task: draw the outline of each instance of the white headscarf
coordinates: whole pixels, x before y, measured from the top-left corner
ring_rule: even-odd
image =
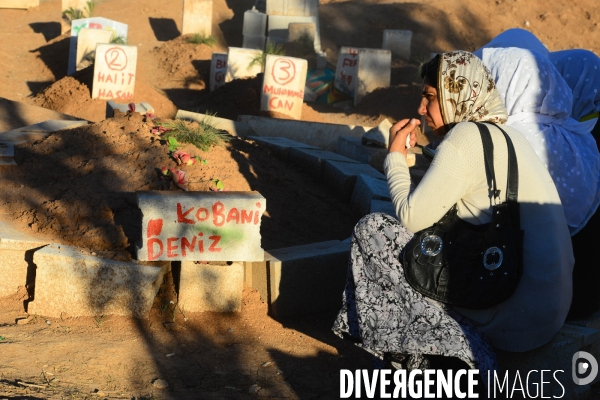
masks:
[[[482,55],[483,63],[489,68],[509,114],[507,124],[520,131],[528,140],[536,153],[547,167],[556,185],[570,230],[572,235],[579,231],[594,213],[600,202],[600,156],[594,139],[585,126],[570,117],[573,96],[569,87],[548,58],[534,51],[517,48],[483,48]]]
[[[598,111],[600,111],[600,58],[591,51],[579,49],[574,49],[555,52],[550,53],[548,57],[571,89],[573,94],[573,100],[572,117],[577,120],[585,124],[590,125],[589,130],[591,131],[598,118]]]

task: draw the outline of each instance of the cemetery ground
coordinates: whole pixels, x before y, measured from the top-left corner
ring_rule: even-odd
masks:
[[[92,318],[45,318],[33,314],[26,324],[14,324],[24,313],[25,289],[0,300],[0,398],[119,398],[154,399],[271,397],[276,398],[326,399],[338,397],[340,369],[370,368],[370,356],[329,331],[334,315],[327,313],[276,320],[267,315],[267,307],[255,291],[245,288],[241,313],[190,313],[178,306],[172,274],[167,274],[148,320],[99,315]],[[161,165],[174,166],[165,146],[150,132],[156,123],[134,114],[105,119],[105,101],[91,99],[91,69],[83,70],[67,78],[68,35],[60,35],[60,0],[43,0],[37,8],[26,10],[0,9],[0,97],[46,108],[91,121],[91,125],[57,133],[41,141],[17,147],[17,168],[0,170],[0,219],[10,220],[27,232],[117,259],[129,259],[135,238],[138,213],[133,196],[136,190],[179,190],[156,174]],[[581,47],[600,53],[598,22],[600,3],[573,0],[566,9],[562,0],[500,0],[483,2],[475,0],[353,1],[321,0],[319,9],[322,46],[333,69],[340,46],[381,47],[383,29],[409,29],[413,31],[412,60],[393,60],[391,86],[368,95],[358,106],[342,108],[331,105],[303,104],[302,119],[308,121],[375,126],[386,117],[392,121],[414,115],[421,91],[416,68],[431,52],[456,49],[474,50],[508,27],[527,27],[553,50]],[[219,42],[213,46],[188,44],[180,35],[182,2],[153,0],[121,2],[106,0],[97,3],[95,15],[123,22],[129,25],[129,44],[139,46],[134,102],[150,102],[161,122],[169,122],[178,109],[211,113],[234,120],[242,114],[269,115],[260,111],[260,77],[232,82],[212,93],[207,90],[211,53],[242,44],[242,14],[253,6],[254,0],[213,0],[213,34]],[[287,164],[253,142],[234,138],[230,143],[205,152],[188,145],[183,149],[208,162],[187,167],[191,190],[208,190],[217,178],[231,191],[258,190],[267,200],[267,209],[261,225],[262,246],[266,250],[349,237],[357,218],[348,205],[338,201],[332,190],[313,180],[300,167]]]

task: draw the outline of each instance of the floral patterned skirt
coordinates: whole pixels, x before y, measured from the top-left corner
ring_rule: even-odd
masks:
[[[386,353],[391,353],[410,356],[411,365],[419,367],[426,355],[436,355],[459,358],[472,368],[479,369],[480,376],[487,376],[487,371],[497,370],[496,356],[491,346],[481,333],[464,317],[447,306],[426,297],[415,291],[406,281],[400,259],[400,253],[413,234],[401,225],[397,220],[386,214],[377,213],[368,215],[361,219],[355,228],[352,240],[348,276],[343,297],[343,304],[332,329],[340,337],[349,337],[361,347],[382,359]]]

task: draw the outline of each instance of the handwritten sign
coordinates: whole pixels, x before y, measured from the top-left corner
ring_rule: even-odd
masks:
[[[142,212],[142,242],[137,249],[137,259],[143,261],[173,260],[204,261],[262,261],[265,256],[260,244],[260,229],[261,217],[266,208],[266,200],[257,192],[137,192],[138,206]]]
[[[307,61],[303,59],[270,55],[267,55],[261,95],[261,110],[266,111],[276,111],[292,117],[296,119],[300,119],[301,115],[307,71]]]
[[[359,50],[358,48],[342,47],[339,53],[337,62],[335,78],[334,79],[334,85],[336,89],[350,96],[354,97],[358,76],[358,56]]]
[[[92,98],[122,101],[129,101],[133,98],[135,82],[137,57],[137,47],[111,44],[98,44],[96,48],[96,56],[95,60]]]
[[[225,79],[227,71],[227,53],[222,53],[214,52],[211,59],[210,78],[210,90],[211,92],[215,90],[221,86],[225,84]]]
[[[211,34],[212,28],[212,16],[213,0],[183,0],[183,10],[182,33],[183,35],[188,34],[202,34],[207,36]]]
[[[112,36],[112,32],[107,30],[99,29],[81,28],[77,39],[76,71],[83,69],[92,63],[95,52],[96,45],[100,43],[109,43]]]
[[[71,21],[71,31],[69,55],[68,74],[69,75],[73,74],[76,70],[77,62],[77,51],[78,35],[82,28],[99,29],[107,30],[111,32],[111,38],[119,38],[126,42],[128,33],[128,25],[108,19],[100,17],[95,17],[91,18],[85,18]]]

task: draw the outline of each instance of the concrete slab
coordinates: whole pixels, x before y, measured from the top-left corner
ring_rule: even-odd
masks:
[[[266,9],[266,13],[270,16],[318,16],[318,10],[319,0],[267,0]]]
[[[88,124],[88,121],[80,120],[50,120],[27,126],[6,132],[0,133],[0,139],[2,142],[9,143],[16,145],[27,142],[41,139],[53,132],[64,129],[70,129]]]
[[[253,36],[266,36],[267,20],[267,14],[262,13],[255,9],[251,10],[244,12],[242,35],[246,36],[248,35]]]
[[[267,41],[267,37],[263,35],[243,35],[243,43],[242,47],[248,49],[254,49],[264,51]]]
[[[291,57],[287,57],[272,55],[266,55],[265,72],[263,76],[263,81],[261,93],[261,111],[275,111],[291,117],[295,119],[300,119],[301,117],[308,64],[307,60]]]
[[[183,0],[183,6],[182,35],[189,34],[199,34],[209,36],[212,32],[213,0]]]
[[[317,147],[306,144],[282,137],[267,137],[253,136],[249,136],[245,138],[251,140],[252,140],[260,144],[261,146],[269,148],[274,154],[283,159],[287,161],[289,160],[289,154],[291,148],[305,149],[318,149]]]
[[[361,138],[363,134],[371,128],[367,127],[351,125],[343,125],[291,120],[276,119],[265,117],[242,115],[237,119],[249,125],[256,135],[263,137],[283,137],[331,151],[335,151],[337,141],[340,136],[349,136]]]
[[[541,371],[545,369],[544,382],[544,390],[543,397],[548,398],[553,397],[567,399],[579,399],[577,392],[583,389],[574,384],[572,377],[572,362],[574,354],[581,350],[585,351],[589,345],[599,340],[599,330],[565,324],[549,343],[534,350],[522,353],[512,353],[496,350],[500,367],[500,376],[503,380],[505,371],[507,372],[510,389],[518,371],[525,389],[535,397],[533,394],[540,391]],[[505,398],[497,390],[495,398]],[[534,372],[528,377],[530,370]]]
[[[234,263],[227,265],[198,264],[185,260],[181,265],[178,303],[184,312],[240,312],[241,308],[244,276],[244,267],[242,263]]]
[[[109,100],[106,104],[106,118],[110,118],[114,117],[114,111],[118,110],[123,113],[127,113],[129,110],[129,103],[117,103],[113,100]],[[147,113],[155,113],[154,108],[150,104],[145,102],[135,104],[135,111],[143,115]]]
[[[269,304],[269,314],[277,318],[286,317],[297,315],[339,311],[347,273],[350,244],[337,241],[329,241],[313,244],[273,250],[265,253],[265,263],[254,263],[252,280],[253,286],[261,294],[261,298]]]
[[[411,48],[412,32],[408,30],[384,30],[383,36],[383,40],[382,49],[390,50],[394,58],[399,58],[410,62]]]
[[[170,263],[141,263],[136,261],[126,262],[104,259],[87,254],[79,248],[53,244],[36,251],[33,256],[33,261],[36,266],[35,300],[29,303],[28,313],[51,317],[59,317],[64,312],[73,317],[84,316],[119,315],[147,318],[165,273],[170,269]]]
[[[351,197],[351,203],[356,212],[362,216],[363,216],[371,212],[372,200],[384,200],[391,201],[391,197],[389,193],[389,189],[386,180],[384,180],[361,174],[356,178],[356,182]]]
[[[0,8],[21,9],[25,9],[39,6],[39,0],[0,0]]]
[[[93,17],[91,18],[84,18],[71,21],[71,25],[70,28],[71,32],[69,53],[68,74],[69,75],[73,74],[76,70],[77,38],[81,29],[86,28],[107,30],[113,33],[115,37],[121,37],[126,43],[128,35],[128,25],[120,22],[101,17]],[[72,6],[76,9],[83,9],[86,5],[84,0],[83,5],[77,6]]]
[[[336,146],[336,152],[347,157],[355,160],[361,163],[369,164],[374,168],[383,173],[383,163],[388,153],[387,149],[362,144],[362,139],[349,136],[340,136]]]
[[[17,292],[19,287],[33,286],[35,275],[35,267],[33,264],[33,252],[49,243],[49,241],[39,237],[35,237],[14,229],[10,223],[0,221],[0,277],[0,297],[12,295]]]
[[[96,45],[100,43],[106,44],[110,42],[113,32],[101,29],[81,28],[77,37],[77,45],[75,65],[77,71],[86,68],[92,64],[95,57],[95,53]]]
[[[278,38],[286,42],[289,36],[289,23],[311,23],[315,25],[315,35],[314,46],[316,51],[320,53],[321,47],[320,36],[319,21],[317,16],[293,16],[273,15],[269,15],[268,20],[268,31],[267,36],[270,38]]]
[[[378,49],[360,49],[358,59],[357,78],[354,95],[354,106],[358,105],[365,96],[378,88],[384,88],[389,87],[391,79],[391,51]]]
[[[96,54],[94,66],[94,73],[92,93],[92,98],[121,101],[130,101],[134,95],[137,61],[137,46],[131,46],[111,44],[98,44],[96,48]]]
[[[236,79],[255,76],[263,71],[263,65],[256,63],[252,64],[253,60],[263,52],[261,50],[240,48],[234,47],[229,47],[228,51],[226,81],[229,82]]]
[[[145,191],[137,193],[137,202],[143,216],[141,242],[137,244],[137,259],[143,261],[262,261],[264,253],[261,247],[260,224],[262,215],[266,209],[266,200],[257,192],[180,192]]]
[[[14,144],[8,143],[0,142],[0,166],[16,166],[17,164],[14,158]]]
[[[0,132],[5,132],[39,123],[40,121],[55,120],[60,120],[81,121],[80,119],[48,109],[10,100],[0,97]]]
[[[393,125],[388,119],[384,119],[379,125],[366,132],[363,136],[362,140],[363,144],[371,144],[378,147],[385,148],[389,148],[389,130]]]
[[[289,162],[305,170],[317,181],[322,181],[325,161],[336,161],[342,163],[351,163],[358,164],[356,161],[333,152],[317,149],[291,148],[289,152]]]
[[[224,85],[225,83],[225,77],[227,70],[227,53],[213,52],[211,59],[210,76],[210,88],[209,86],[211,92]]]
[[[369,213],[377,213],[377,212],[386,214],[391,216],[397,219],[396,211],[392,202],[383,200],[372,200],[370,208]]]
[[[385,181],[385,177],[383,174],[367,164],[349,163],[329,160],[325,162],[323,173],[323,182],[326,184],[332,186],[342,201],[348,202],[352,194],[357,177],[361,174]]]
[[[245,138],[249,135],[253,135],[254,132],[249,125],[242,122],[231,120],[210,115],[191,112],[179,109],[176,115],[176,119],[180,119],[199,122],[209,122],[219,129],[227,131],[231,135],[243,138]]]

